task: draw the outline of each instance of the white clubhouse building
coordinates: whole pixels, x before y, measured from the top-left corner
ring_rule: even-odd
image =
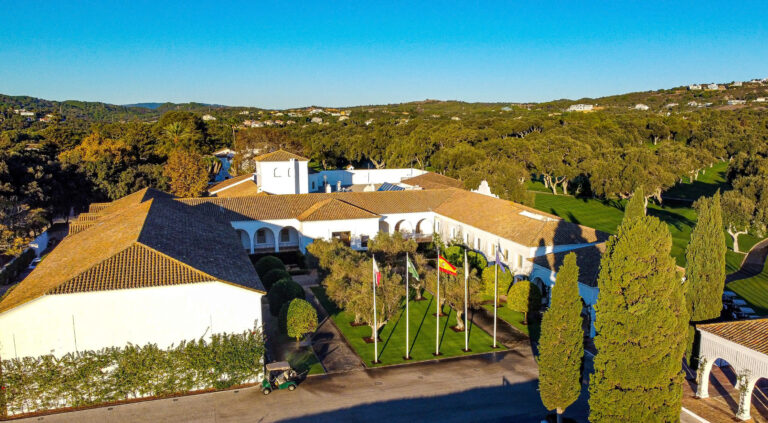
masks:
[[[338,238],[354,249],[366,250],[368,241],[381,231],[400,232],[424,242],[438,232],[442,240],[456,240],[494,260],[497,245],[504,261],[518,276],[530,278],[548,293],[566,251],[575,251],[581,268],[580,291],[590,318],[597,298],[596,271],[606,234],[491,195],[464,190],[460,181],[417,169],[355,170],[309,172],[307,159],[281,150],[258,157],[256,174],[234,178],[209,187],[209,197],[180,199],[148,188],[110,203],[95,204],[70,225],[70,234],[19,284],[0,301],[0,359],[55,354],[153,342],[163,349],[183,339],[195,339],[222,332],[239,333],[261,324],[261,298],[265,292],[247,254],[287,251],[303,251],[316,239]]]

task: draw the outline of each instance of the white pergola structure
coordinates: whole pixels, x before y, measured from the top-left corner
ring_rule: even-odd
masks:
[[[740,394],[737,418],[744,420],[750,419],[751,398],[756,382],[762,378],[768,378],[768,318],[697,325],[697,329],[701,336],[700,346],[697,397],[702,398],[708,398],[709,377],[712,367],[717,359],[725,360],[732,366],[737,375],[737,388]]]

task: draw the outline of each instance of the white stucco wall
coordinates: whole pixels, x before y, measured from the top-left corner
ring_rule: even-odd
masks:
[[[483,253],[489,261],[495,261],[495,253],[494,246],[498,243],[501,253],[503,262],[512,269],[515,274],[529,274],[531,270],[531,263],[525,259],[532,257],[533,250],[531,248],[500,237],[499,236],[444,216],[436,214],[435,218],[439,227],[439,232],[444,242],[454,239],[458,239],[466,243],[474,249],[479,238],[479,251]]]
[[[308,161],[291,160],[282,162],[257,162],[257,180],[261,190],[273,194],[296,194],[308,192]]]
[[[365,169],[343,170],[334,170],[322,171],[318,173],[309,175],[310,181],[315,183],[315,192],[323,192],[324,183],[331,184],[335,192],[336,183],[340,181],[342,186],[362,184],[379,184],[387,182],[395,184],[404,179],[424,174],[427,171],[413,168],[403,168],[401,169]]]
[[[122,347],[129,343],[140,345],[155,343],[161,348],[167,348],[181,340],[208,338],[213,333],[239,333],[253,328],[255,320],[262,325],[261,293],[219,282],[207,282],[181,285],[56,295],[47,295],[0,314],[0,359],[51,354],[59,357],[70,352],[92,350],[113,346]]]

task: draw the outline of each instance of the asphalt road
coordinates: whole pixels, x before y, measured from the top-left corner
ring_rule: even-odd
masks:
[[[539,398],[537,388],[537,369],[529,349],[522,349],[478,356],[369,370],[361,370],[309,378],[295,392],[277,391],[264,397],[258,389],[252,388],[113,406],[21,420],[25,422],[142,422],[153,421],[176,422],[345,422],[386,420],[390,422],[406,422],[429,421],[446,422],[489,421],[540,422],[546,412]],[[586,421],[586,403],[581,401],[568,409],[567,416]]]

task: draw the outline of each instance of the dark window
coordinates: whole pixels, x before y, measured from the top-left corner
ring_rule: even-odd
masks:
[[[256,236],[256,243],[258,244],[262,244],[266,243],[266,231],[265,229],[261,229],[257,231]]]
[[[280,242],[285,243],[290,242],[290,230],[287,228],[285,228],[281,230],[280,235]]]

